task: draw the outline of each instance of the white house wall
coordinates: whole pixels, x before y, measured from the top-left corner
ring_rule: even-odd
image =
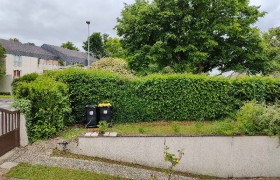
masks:
[[[21,70],[22,72],[21,76],[28,74],[36,72],[36,73],[41,74],[42,74],[44,70],[54,70],[58,69],[58,65],[57,61],[49,60],[44,60],[40,59],[40,63],[38,66],[38,59],[37,57],[33,57],[21,56],[22,64],[21,66],[14,66],[13,61],[13,55],[8,54],[6,58],[6,74],[9,75],[13,75],[14,70]]]
[[[38,59],[37,57],[33,57],[21,56],[21,62],[22,62],[21,66],[14,66],[14,55],[8,54],[7,53],[7,57],[5,59],[6,74],[2,80],[0,82],[0,92],[12,92],[11,83],[13,81],[14,75],[14,70],[18,70],[21,71],[21,76],[32,73],[36,73],[41,74],[46,70],[57,70],[58,68],[58,61],[54,60],[46,60],[40,59],[39,64],[38,63]]]

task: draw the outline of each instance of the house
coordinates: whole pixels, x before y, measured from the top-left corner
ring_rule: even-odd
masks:
[[[83,52],[80,52],[59,47],[45,44],[40,47],[22,43],[18,41],[12,41],[8,40],[0,39],[0,43],[6,52],[6,58],[0,60],[5,62],[3,64],[6,71],[4,78],[0,82],[0,92],[12,92],[11,84],[14,78],[20,77],[26,74],[35,73],[41,74],[47,71],[52,70],[56,70],[62,68],[59,65],[58,60],[63,60],[66,66],[74,64],[82,64],[86,67],[88,63],[87,58],[87,54]],[[97,60],[97,59],[91,56],[91,63]]]
[[[36,46],[21,43],[17,41],[12,41],[8,40],[0,39],[0,43],[6,52],[6,58],[2,59],[5,70],[6,68],[6,73],[4,77],[0,82],[0,92],[12,92],[11,84],[14,78],[18,77],[35,72],[39,74],[43,73],[43,70],[53,70],[58,69],[58,65],[57,56],[53,54],[48,51]]]
[[[85,66],[89,65],[88,64],[88,59],[87,61],[88,56],[87,53],[81,52],[60,47],[46,44],[43,44],[41,47],[46,50],[54,54],[59,57],[59,59],[63,60],[66,66],[76,64],[82,64]],[[91,56],[90,59],[90,64],[91,64],[99,59],[97,59]]]

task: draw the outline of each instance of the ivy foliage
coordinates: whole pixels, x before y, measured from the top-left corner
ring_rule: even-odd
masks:
[[[43,139],[47,139],[51,137],[57,133],[62,130],[68,125],[74,124],[74,120],[71,115],[71,108],[69,98],[69,93],[67,85],[63,83],[54,81],[54,79],[46,77],[40,76],[36,80],[29,83],[25,82],[17,84],[16,93],[16,100],[14,104],[15,108],[21,111],[25,115],[26,119],[26,124],[29,140],[29,142],[33,142],[37,140]]]

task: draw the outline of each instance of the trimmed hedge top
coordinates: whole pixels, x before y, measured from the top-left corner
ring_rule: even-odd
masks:
[[[228,116],[234,109],[238,109],[247,101],[253,99],[253,78],[248,77],[244,77],[236,79],[228,79],[224,77],[213,77],[204,75],[182,74],[171,74],[165,75],[155,74],[140,78],[136,77],[134,78],[116,75],[109,72],[84,70],[80,69],[69,69],[62,71],[50,71],[43,75],[48,78],[52,77],[57,81],[65,83],[70,91],[63,95],[68,96],[71,104],[72,113],[75,117],[76,122],[83,123],[86,121],[85,106],[91,104],[97,104],[108,100],[112,105],[112,120],[116,123],[141,122],[146,122],[162,120],[177,120],[181,121],[186,120],[216,120]],[[279,98],[280,79],[264,77],[264,97],[267,102],[274,102]],[[255,77],[256,89],[256,99],[261,101],[262,82],[260,77]],[[20,98],[28,96],[23,94]],[[33,84],[34,89],[36,84]]]
[[[86,120],[85,115],[85,106],[88,104],[97,104],[107,100],[113,105],[112,116],[114,123],[120,123],[165,120],[200,120],[204,119],[211,120],[217,119],[225,117],[235,109],[239,108],[245,101],[253,99],[253,79],[249,77],[245,77],[234,80],[230,80],[224,77],[212,77],[203,75],[181,74],[160,75],[156,74],[141,78],[136,77],[132,79],[122,77],[108,72],[98,71],[92,71],[76,69],[68,69],[64,71],[51,71],[43,76],[54,76],[57,80],[68,84],[71,104],[77,122],[83,122]],[[274,102],[279,96],[279,87],[280,83],[279,79],[268,78],[264,78],[265,85],[264,90],[266,100]],[[256,76],[256,94],[259,95],[261,90],[261,79]],[[234,105],[238,107],[233,108]]]

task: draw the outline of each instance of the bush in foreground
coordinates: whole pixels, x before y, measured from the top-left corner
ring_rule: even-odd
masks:
[[[54,81],[52,78],[40,77],[37,79],[29,83],[24,82],[18,85],[17,90],[16,98],[14,105],[14,107],[24,114],[26,118],[26,124],[29,140],[31,142],[42,139],[47,139],[51,137],[57,133],[62,130],[68,125],[75,123],[71,115],[71,110],[68,92],[68,88],[66,84],[59,82]]]

